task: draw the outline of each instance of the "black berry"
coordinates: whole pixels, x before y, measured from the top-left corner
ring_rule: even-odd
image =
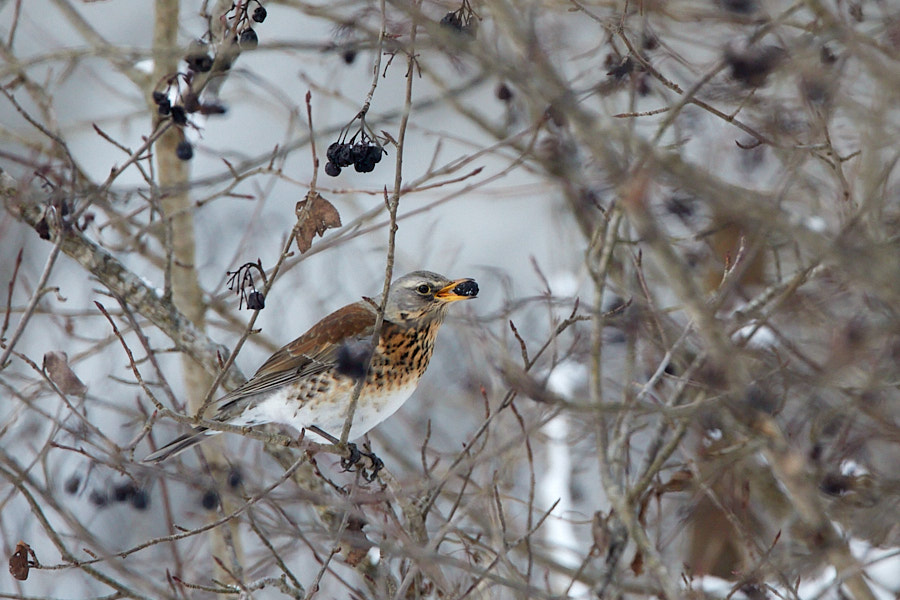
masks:
[[[370,172],[374,170],[374,163],[370,162],[367,160],[361,160],[354,163],[354,168],[357,172],[364,173]]]
[[[35,226],[35,229],[41,239],[48,240],[50,239],[50,228],[46,218],[42,218]]]
[[[462,31],[463,25],[460,16],[455,12],[447,12],[441,20],[440,23],[441,26],[460,32]]]
[[[240,45],[249,49],[255,49],[258,45],[258,37],[255,31],[251,28],[247,28],[241,32],[239,40]]]
[[[254,11],[252,15],[253,20],[258,23],[262,23],[265,19],[267,15],[266,9],[262,6],[258,6]]]
[[[341,144],[336,153],[336,157],[335,164],[340,167],[348,166],[353,163],[352,154],[352,146],[349,144]]]
[[[91,492],[89,496],[89,500],[95,505],[100,508],[105,507],[108,503],[108,498],[107,494],[102,490],[96,489]]]
[[[137,510],[142,511],[147,509],[149,505],[150,501],[149,496],[145,490],[139,489],[141,490],[137,490],[131,498],[131,503],[133,507]]]
[[[336,176],[340,175],[342,168],[336,164],[332,162],[327,162],[324,169],[326,174],[332,177],[336,177]]]
[[[214,510],[219,504],[220,499],[218,493],[214,490],[210,489],[205,492],[201,498],[201,504],[205,510]]]
[[[351,153],[352,162],[356,163],[365,160],[368,154],[368,146],[362,143],[358,143],[353,145]]]
[[[171,112],[171,105],[169,99],[164,99],[158,103],[158,114],[162,116],[168,116]]]
[[[242,482],[242,476],[241,471],[237,468],[232,468],[228,475],[228,485],[233,488],[238,487]]]
[[[113,487],[112,494],[112,498],[117,502],[124,502],[130,500],[134,496],[137,491],[136,487],[132,483],[128,482]]]
[[[607,75],[614,79],[621,79],[623,78],[634,70],[634,63],[630,57],[625,57],[622,61],[607,72]]]
[[[185,59],[190,69],[199,72],[207,72],[211,70],[213,63],[213,58],[204,53],[202,54],[189,55]]]
[[[326,157],[330,162],[334,162],[336,157],[337,152],[341,145],[341,144],[337,142],[332,142],[334,143],[330,144],[326,152]]]
[[[259,291],[255,290],[247,294],[247,307],[252,310],[262,310],[265,306],[265,297],[263,293]]]
[[[193,156],[193,149],[191,144],[187,140],[183,140],[177,145],[176,150],[176,155],[179,159],[184,160],[190,160]]]
[[[173,122],[177,125],[182,126],[186,125],[187,121],[187,114],[183,106],[177,105],[171,106],[171,117]]]
[[[460,296],[474,297],[478,295],[479,289],[478,284],[473,280],[467,280],[460,283],[453,289],[453,293]]]
[[[163,102],[163,101],[167,99],[166,94],[160,91],[153,91],[152,96],[154,103],[159,104]]]
[[[81,481],[80,477],[76,474],[69,477],[66,481],[64,485],[64,490],[69,494],[74,494],[78,491]]]

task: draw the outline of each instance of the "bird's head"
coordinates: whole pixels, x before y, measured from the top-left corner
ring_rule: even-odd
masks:
[[[411,324],[423,321],[442,320],[447,306],[456,301],[474,298],[478,293],[478,284],[472,278],[451,279],[429,271],[415,271],[397,279],[392,283],[385,308],[385,319],[395,324]]]

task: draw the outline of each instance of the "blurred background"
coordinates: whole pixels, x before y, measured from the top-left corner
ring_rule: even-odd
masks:
[[[0,354],[0,540],[11,574],[0,579],[2,597],[491,597],[897,598],[900,593],[900,410],[897,387],[900,350],[897,154],[900,5],[893,2],[790,2],[778,0],[403,2],[0,0],[0,283],[4,302]],[[479,281],[479,298],[451,309],[428,372],[410,402],[367,437],[387,469],[372,483],[341,469],[339,455],[306,453],[229,433],[156,467],[139,460],[190,427],[156,409],[195,417],[231,352],[240,349],[212,398],[250,376],[267,357],[331,311],[383,289],[394,206],[394,277],[419,268]],[[372,172],[324,173],[328,146],[364,137],[386,151]],[[306,215],[296,207],[312,189],[335,207],[342,224],[296,241]],[[266,308],[250,311],[228,275],[257,260],[267,278],[252,270]]]

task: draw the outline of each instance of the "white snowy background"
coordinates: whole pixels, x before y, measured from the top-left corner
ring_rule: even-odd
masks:
[[[403,168],[406,181],[463,157],[471,159],[455,176],[482,168],[473,178],[404,195],[400,201],[395,274],[422,268],[479,281],[479,299],[452,307],[430,369],[412,400],[369,436],[373,447],[409,491],[423,478],[422,447],[428,436],[428,460],[440,459],[438,471],[452,461],[507,391],[502,370],[520,358],[510,319],[533,353],[577,304],[584,315],[635,295],[635,283],[611,284],[598,307],[585,261],[586,244],[564,199],[564,184],[459,113],[456,101],[512,136],[526,131],[536,117],[527,99],[498,100],[495,71],[451,102],[443,85],[458,86],[486,72],[470,55],[446,56],[425,42],[422,58],[427,74],[414,80],[414,101],[437,100],[412,112]],[[289,180],[260,174],[239,184],[232,192],[247,196],[219,198],[194,210],[199,282],[223,312],[210,311],[208,334],[229,347],[240,335],[225,318],[244,324],[249,317],[225,286],[225,272],[258,257],[267,268],[277,261],[312,173],[303,96],[310,90],[319,155],[358,110],[372,80],[373,51],[361,49],[350,65],[329,44],[342,41],[332,20],[314,15],[338,13],[377,26],[377,5],[286,2],[265,3],[269,18],[257,27],[260,48],[242,54],[219,93],[226,115],[193,119],[192,198],[199,200],[222,188],[229,175],[223,159],[234,165],[264,165],[275,148],[292,148],[282,166]],[[537,560],[512,551],[507,558],[549,597],[590,598],[595,592],[573,572],[603,573],[603,550],[592,551],[592,519],[611,510],[597,471],[595,425],[580,412],[530,400],[524,393],[515,402],[524,424],[507,412],[495,422],[454,521],[467,535],[497,548],[510,542],[554,507],[530,542]],[[189,460],[148,470],[127,458],[90,460],[76,450],[85,431],[57,395],[41,390],[40,376],[14,356],[0,373],[0,445],[64,510],[45,505],[43,511],[80,559],[90,558],[74,539],[90,531],[92,552],[115,552],[170,533],[170,525],[197,527],[209,518],[201,502],[213,483]],[[137,147],[152,125],[141,94],[97,48],[91,48],[66,14],[73,10],[122,58],[146,69],[155,5],[148,1],[0,0],[0,33],[6,43],[15,14],[14,45],[4,49],[0,85],[10,85],[18,68],[49,91],[53,123],[86,176],[101,182],[125,154],[98,136],[94,124],[126,147]],[[345,226],[316,239],[311,252],[288,263],[236,364],[248,375],[277,347],[289,341],[330,311],[382,289],[387,232],[386,213],[355,222],[383,206],[383,191],[393,186],[395,152],[390,151],[372,174],[319,175],[318,190],[338,208]],[[59,290],[45,295],[14,350],[38,363],[46,351],[64,351],[89,393],[76,403],[89,422],[122,447],[140,433],[139,409],[153,409],[134,382],[127,358],[93,303],[118,306],[81,267],[63,255],[46,283]],[[696,107],[688,107],[665,138],[687,163],[715,172],[731,183],[764,192],[786,189],[784,181],[797,176],[805,196],[784,198],[784,208],[802,230],[831,235],[845,225],[847,210],[833,195],[827,168],[764,147],[752,153],[735,146],[751,139],[732,124]],[[660,88],[646,97],[590,92],[608,71],[605,27],[613,29],[625,3],[593,3],[589,9],[607,19],[602,26],[568,3],[521,3],[517,9],[536,12],[540,41],[607,129],[651,139],[665,114],[642,120],[613,119],[614,113],[652,110],[664,104]],[[665,47],[656,53],[655,66],[686,89],[730,47],[737,47],[758,29],[750,22],[724,20],[728,2],[697,1],[628,8],[631,21],[658,28]],[[312,581],[332,540],[299,490],[285,485],[263,501],[256,517],[275,529],[288,518],[306,538],[288,534],[270,539],[305,586]],[[588,403],[590,324],[577,323],[554,342],[533,375],[550,392],[576,406]],[[0,289],[7,289],[20,248],[24,256],[10,306],[12,331],[33,292],[52,246],[6,212],[0,214]],[[880,600],[900,596],[896,484],[886,492],[883,546],[851,537],[850,546]],[[24,498],[8,480],[0,480],[0,546],[8,557],[19,539],[27,541],[45,566],[64,563]],[[604,391],[617,401],[654,374],[661,358],[623,343],[626,322],[604,330]],[[111,589],[76,569],[34,570],[26,582],[0,576],[2,597],[105,598]],[[0,98],[1,167],[16,178],[29,178],[45,141],[5,98]],[[756,351],[778,353],[782,343],[825,346],[834,324],[813,322],[740,327],[726,334]],[[849,109],[832,123],[831,141],[848,153],[873,140],[857,129],[856,113],[881,109],[871,96],[881,89],[851,64],[843,67],[842,89],[854,90]],[[670,574],[685,571],[689,494],[666,494],[655,535]],[[406,83],[404,56],[399,53],[378,83],[368,120],[375,131],[396,132]],[[282,468],[264,454],[259,441],[228,435],[227,448],[248,489],[262,490],[279,478]],[[141,592],[152,598],[168,589],[165,574],[175,551],[163,543],[103,565],[112,576],[126,577],[114,564],[157,578]],[[771,579],[767,597],[841,598],[832,566],[795,570],[790,589]],[[136,253],[115,250],[124,241],[99,217],[85,232],[156,288],[163,287],[162,271]],[[786,45],[857,44],[809,27],[811,7],[790,12],[776,37]],[[184,579],[209,585],[209,544],[202,535],[178,543]],[[519,48],[507,46],[489,3],[474,6],[483,18],[476,40],[486,56],[518,58]],[[582,147],[561,150],[592,179],[598,203],[608,209],[617,194],[602,168]],[[756,116],[785,109],[767,97],[792,96],[805,74],[779,70],[760,92]],[[865,18],[853,32],[878,38],[900,6],[889,1],[864,4]],[[743,597],[730,580],[674,576],[686,596],[702,590],[711,597]],[[112,186],[121,212],[141,209],[143,180],[132,168]],[[703,228],[668,214],[661,200],[651,207],[686,250],[706,251],[692,235]],[[248,581],[280,573],[252,535],[244,531]],[[145,482],[149,506],[141,510],[110,497],[125,471]],[[205,29],[198,2],[182,1],[178,37],[186,44]],[[667,312],[679,303],[658,267],[644,257],[657,307]],[[333,567],[339,575],[322,579],[323,597],[345,597],[358,587],[350,568]],[[157,357],[177,397],[183,395],[178,354],[160,352]],[[342,485],[353,479],[340,473],[335,456],[319,455],[319,466]],[[481,597],[526,597],[527,593],[484,584],[476,590]],[[895,447],[869,449],[868,460],[883,467],[898,454]],[[783,15],[790,3],[763,2],[753,15]],[[158,444],[184,428],[165,421],[153,431]],[[633,434],[636,469],[652,431]],[[436,20],[456,5],[425,3],[422,11]],[[475,562],[460,534],[453,557]],[[866,474],[868,466],[844,460],[844,475]],[[894,419],[898,418],[896,389],[883,391]],[[389,540],[393,522],[376,522],[377,538]],[[9,87],[26,109],[38,113],[21,88]],[[404,36],[402,11],[392,9],[392,28]],[[499,540],[498,501],[503,506],[507,540]],[[148,327],[154,346],[166,350],[169,340]],[[712,82],[710,96],[728,98],[723,82]],[[784,278],[799,264],[799,254],[785,259]],[[896,113],[884,115],[886,131],[896,131]],[[533,462],[525,460],[523,429],[527,430]],[[878,189],[895,204],[896,194],[886,182]],[[617,568],[627,572],[633,545]],[[283,597],[274,587],[254,596]],[[846,14],[843,1],[824,12]],[[450,514],[450,502],[443,498],[441,519]],[[630,594],[642,596],[646,589],[636,583]],[[834,400],[823,379],[822,398]],[[49,441],[63,446],[42,453]]]

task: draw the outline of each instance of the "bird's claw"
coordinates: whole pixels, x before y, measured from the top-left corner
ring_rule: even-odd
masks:
[[[341,467],[346,471],[350,470],[355,465],[358,463],[362,456],[355,443],[347,443],[347,456],[341,458]]]
[[[367,458],[371,464],[368,469],[364,466],[360,468],[360,472],[363,478],[368,482],[373,482],[384,465],[383,461],[372,452],[360,451],[354,443],[347,443],[347,456],[341,459],[341,466],[345,471],[349,471],[360,462],[363,457]]]

